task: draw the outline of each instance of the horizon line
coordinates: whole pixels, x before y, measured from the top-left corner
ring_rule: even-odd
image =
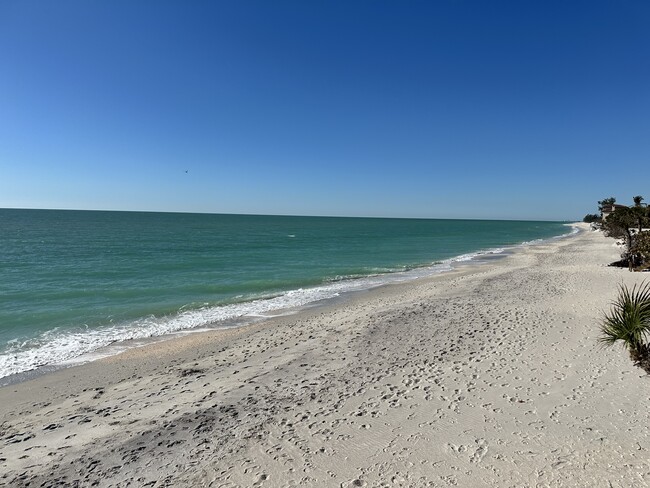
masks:
[[[330,218],[341,218],[384,219],[411,220],[457,220],[480,221],[550,222],[555,222],[570,223],[581,222],[581,220],[565,219],[558,219],[548,220],[542,219],[510,218],[489,218],[467,217],[458,218],[448,217],[398,217],[378,216],[356,215],[318,215],[296,214],[274,214],[252,213],[233,213],[202,211],[185,211],[163,210],[132,210],[98,209],[62,208],[9,207],[0,207],[0,210],[27,210],[50,211],[104,212],[145,213],[161,213],[178,214],[201,215],[223,215],[269,217],[297,217]]]

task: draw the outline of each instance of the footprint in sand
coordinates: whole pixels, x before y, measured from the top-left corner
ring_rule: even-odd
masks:
[[[484,457],[487,453],[488,449],[488,442],[484,439],[478,439],[474,442],[476,442],[478,447],[477,448],[470,458],[470,462],[475,463],[480,463]]]
[[[269,479],[269,475],[265,474],[261,474],[258,479],[253,485],[255,487],[257,487],[262,486],[263,482]]]

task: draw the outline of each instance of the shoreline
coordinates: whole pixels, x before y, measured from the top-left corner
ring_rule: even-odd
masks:
[[[615,296],[617,284],[641,282],[645,275],[606,267],[618,254],[614,241],[592,232],[582,232],[573,237],[523,248],[490,263],[469,265],[428,278],[384,286],[345,297],[340,302],[218,333],[191,334],[1,388],[0,482],[13,486],[71,484],[179,486],[453,486],[649,486],[650,415],[645,407],[650,384],[620,348],[601,349],[596,342],[599,314]]]
[[[470,265],[479,266],[491,260],[505,258],[512,252],[528,247],[570,237],[586,229],[575,223],[564,224],[573,231],[561,235],[499,247],[479,250],[467,254],[463,254],[431,264],[419,266],[403,271],[364,276],[358,279],[361,286],[354,286],[357,279],[344,279],[339,282],[344,288],[329,296],[315,300],[309,300],[301,305],[275,308],[259,313],[239,315],[207,324],[175,330],[158,335],[119,340],[73,357],[57,362],[0,377],[0,387],[9,386],[50,374],[59,370],[82,365],[108,357],[121,354],[126,351],[133,348],[147,347],[153,344],[177,339],[185,335],[247,327],[258,322],[269,320],[279,316],[293,315],[305,310],[336,302],[345,296],[393,284],[406,283],[417,280],[431,278]],[[265,302],[270,299],[255,299],[243,303]],[[317,290],[328,285],[321,285],[305,288],[309,290]],[[278,296],[282,297],[295,290],[288,290]]]

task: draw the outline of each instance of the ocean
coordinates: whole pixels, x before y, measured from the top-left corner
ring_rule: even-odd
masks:
[[[305,217],[167,213],[0,209],[0,378],[81,362],[120,350],[120,345],[186,331],[237,325],[340,296],[345,293],[446,271],[456,263],[487,254],[498,254],[508,248],[568,234],[572,230],[561,222]]]

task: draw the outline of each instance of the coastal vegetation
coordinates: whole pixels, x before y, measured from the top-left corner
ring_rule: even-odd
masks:
[[[606,198],[598,202],[599,214],[587,214],[582,221],[591,223],[593,227],[600,229],[605,236],[619,239],[623,247],[620,261],[611,264],[628,267],[632,270],[641,271],[650,268],[650,208],[643,202],[644,198],[640,195],[632,197],[633,204],[629,206],[617,204],[615,197]]]
[[[606,314],[601,327],[601,335],[598,340],[603,344],[609,346],[616,344],[622,344],[624,348],[628,350],[634,365],[643,369],[646,373],[650,374],[650,345],[648,341],[650,337],[650,281],[642,284],[633,286],[631,290],[624,285],[620,287],[618,296],[612,304],[610,312]]]
[[[600,215],[596,214],[588,214],[583,218],[583,222],[590,223],[595,223],[600,222],[601,218]]]

